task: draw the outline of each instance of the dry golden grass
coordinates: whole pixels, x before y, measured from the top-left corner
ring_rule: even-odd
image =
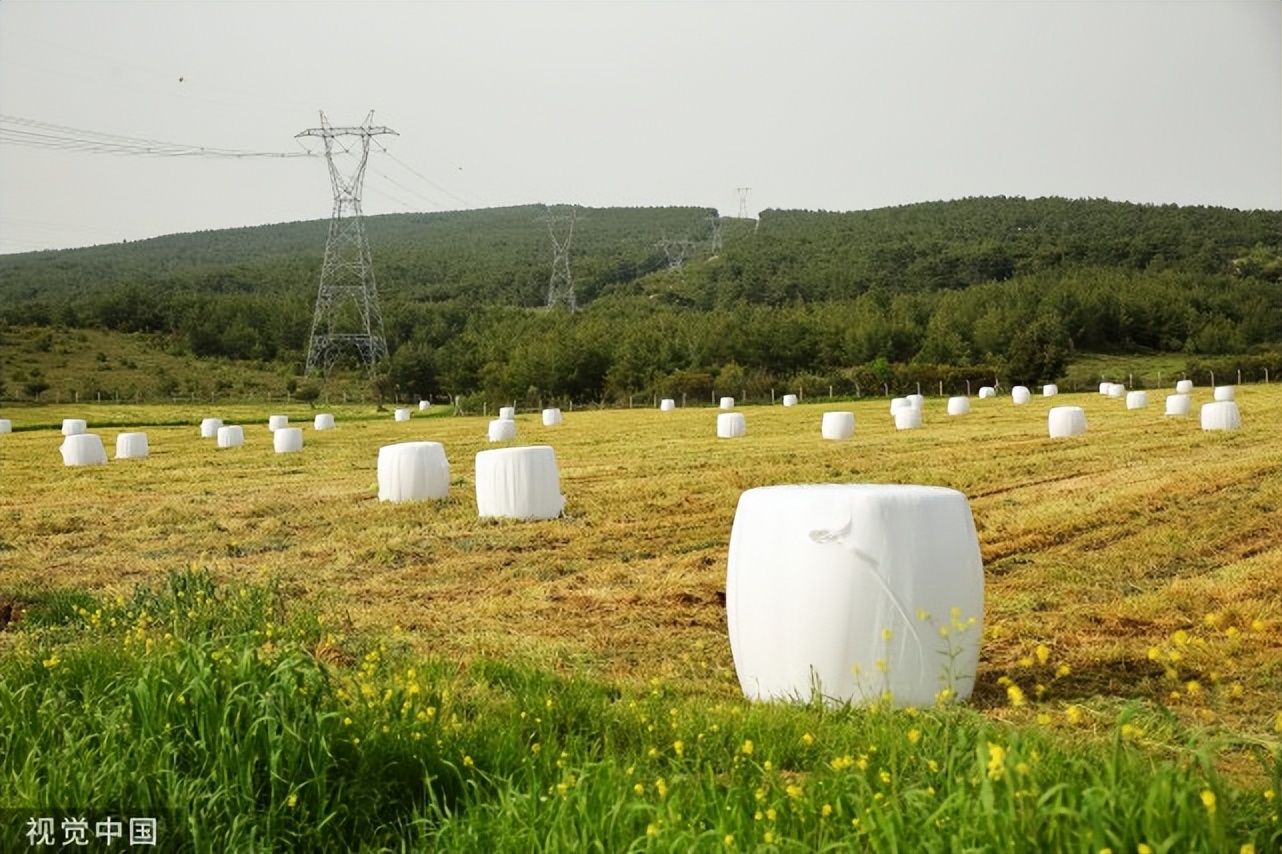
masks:
[[[958,488],[970,498],[986,564],[986,632],[975,703],[990,714],[1019,720],[1049,714],[1060,720],[1070,705],[1104,709],[1124,697],[1163,701],[1188,722],[1271,736],[1282,695],[1282,396],[1275,385],[1239,388],[1244,429],[1231,433],[1203,433],[1196,418],[1163,418],[1160,392],[1148,409],[1134,411],[1096,394],[1064,395],[1016,407],[1006,398],[973,402],[972,414],[949,419],[943,399],[928,399],[921,431],[895,432],[887,400],[745,408],[749,434],[740,440],[717,440],[713,409],[567,412],[563,427],[544,428],[537,412],[518,415],[518,444],[553,444],[560,463],[567,517],[528,523],[477,519],[472,476],[474,454],[486,448],[486,419],[435,414],[396,424],[389,413],[337,408],[338,430],[314,433],[305,408],[277,409],[306,424],[303,452],[275,455],[263,407],[67,407],[14,410],[15,425],[51,425],[0,437],[0,529],[4,592],[69,584],[112,593],[189,563],[207,565],[224,579],[278,578],[297,596],[322,602],[338,623],[402,628],[421,649],[465,662],[475,655],[500,656],[632,683],[660,678],[686,691],[735,695],[723,606],[726,548],[738,496],[744,489],[769,484],[819,482],[924,483]],[[393,505],[376,499],[376,457],[382,444],[431,439],[445,444],[455,480],[445,502]],[[90,468],[63,468],[56,426],[64,415],[101,423],[153,424],[188,418],[190,425],[147,428],[152,456]],[[1066,403],[1085,407],[1090,432],[1072,441],[1046,438],[1046,410]],[[203,414],[246,425],[245,447],[220,451],[194,427]],[[830,407],[855,410],[858,430],[852,441],[827,443],[819,435],[820,414]],[[1013,679],[1029,700],[1013,708],[1002,677]],[[118,428],[100,430],[110,456]],[[1211,399],[1199,388],[1194,404]]]

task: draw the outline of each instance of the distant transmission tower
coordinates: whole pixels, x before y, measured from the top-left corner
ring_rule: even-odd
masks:
[[[722,249],[721,219],[718,211],[714,209],[709,212],[708,216],[711,226],[710,248],[709,257],[717,257],[720,253]]]
[[[320,277],[305,371],[309,374],[318,369],[327,376],[343,350],[354,349],[371,374],[379,361],[387,356],[387,345],[368,243],[362,221],[361,196],[371,137],[396,132],[386,127],[372,125],[372,109],[360,127],[332,127],[321,111],[321,126],[300,132],[296,137],[320,137],[323,142],[334,195],[334,201]],[[344,177],[333,161],[335,139],[354,136],[360,143],[359,162],[351,176]]]
[[[668,239],[665,234],[655,245],[663,250],[667,258],[669,269],[681,269],[687,256],[694,247],[693,241],[685,240]]]
[[[751,189],[750,187],[742,187],[736,188],[739,196],[739,205],[738,216],[741,218],[749,218],[747,202],[748,194]]]
[[[554,248],[554,256],[547,301],[548,308],[564,305],[573,313],[577,308],[569,262],[569,251],[577,216],[575,206],[569,206],[569,213],[554,214],[551,208],[541,220],[547,223],[550,237]]]

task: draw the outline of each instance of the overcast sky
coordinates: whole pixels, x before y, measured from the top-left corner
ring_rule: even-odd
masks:
[[[270,153],[303,152],[296,133],[318,125],[321,109],[334,126],[360,125],[368,112],[399,135],[375,137],[363,193],[365,214],[560,203],[602,206],[699,205],[738,215],[745,186],[748,215],[770,208],[848,211],[970,196],[1055,196],[1282,210],[1282,3],[1261,2],[455,2],[2,2],[0,15],[0,253],[78,246],[182,232],[329,217],[333,198],[323,158],[221,158],[104,153],[104,135],[218,149]],[[44,148],[13,143],[39,132]]]

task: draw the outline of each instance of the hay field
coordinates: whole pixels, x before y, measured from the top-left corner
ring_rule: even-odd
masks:
[[[16,432],[0,438],[0,594],[21,601],[25,590],[72,585],[112,594],[193,563],[226,580],[280,579],[293,596],[322,604],[337,625],[399,627],[423,651],[465,662],[478,654],[638,685],[658,677],[683,692],[736,696],[723,604],[727,543],[737,499],[744,488],[781,483],[834,482],[922,483],[957,488],[970,498],[986,565],[986,625],[975,704],[988,714],[1018,721],[1061,714],[1067,706],[1110,708],[1130,697],[1161,703],[1191,723],[1272,737],[1282,698],[1282,394],[1275,385],[1238,389],[1244,428],[1233,433],[1203,433],[1195,412],[1211,391],[1196,389],[1192,418],[1163,418],[1161,392],[1141,411],[1095,394],[1063,395],[1015,407],[1008,397],[973,402],[971,414],[950,419],[943,399],[927,399],[922,430],[895,432],[887,399],[852,402],[807,401],[796,407],[746,407],[747,437],[719,441],[714,409],[567,411],[562,427],[544,428],[537,412],[518,414],[518,444],[553,444],[568,505],[563,520],[528,523],[477,519],[472,472],[475,452],[488,448],[485,418],[452,416],[442,409],[398,424],[389,412],[336,408],[337,430],[315,433],[306,407],[274,408],[305,427],[306,448],[298,454],[274,454],[264,407],[61,406],[9,410]],[[381,445],[410,440],[441,441],[451,463],[451,497],[444,502],[394,505],[377,501],[375,463]],[[146,429],[152,456],[98,467],[65,468],[58,453],[60,418],[85,417],[112,455],[117,432]],[[1090,427],[1085,438],[1051,441],[1046,434],[1047,409],[1068,404],[1084,406]],[[246,446],[221,451],[196,428],[203,415],[246,426]],[[837,408],[856,412],[855,439],[828,443],[818,435],[822,411]],[[1010,679],[1028,700],[1011,703]]]

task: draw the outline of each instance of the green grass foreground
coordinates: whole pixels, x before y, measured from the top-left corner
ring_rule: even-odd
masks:
[[[860,851],[1269,852],[1282,844],[1282,753],[1274,743],[1201,739],[1151,708],[1124,706],[1103,739],[1032,725],[1012,727],[960,706],[903,711],[750,703],[680,693],[662,682],[627,689],[490,659],[461,666],[415,653],[407,639],[339,629],[311,606],[292,605],[274,585],[215,585],[210,574],[193,568],[105,602],[75,589],[33,594],[0,637],[0,851],[27,850],[26,819],[44,814],[159,815],[162,851]],[[1216,774],[1216,754],[1227,749],[1253,756],[1268,784],[1249,788]],[[1174,727],[1159,749],[1135,737],[1144,726]]]

